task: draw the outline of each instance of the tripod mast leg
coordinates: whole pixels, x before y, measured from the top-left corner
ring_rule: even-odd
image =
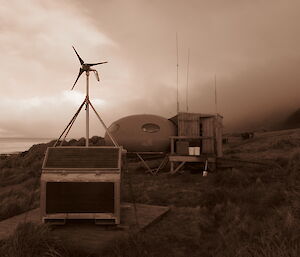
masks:
[[[86,101],[87,99],[86,104],[86,147],[90,146],[89,145],[89,71],[86,71]]]
[[[103,126],[108,134],[111,140],[116,147],[119,147],[118,143],[116,141],[109,131],[105,124],[99,115],[90,101],[89,102],[89,103],[91,106],[96,115]]]
[[[56,147],[57,144],[61,138],[67,130],[69,131],[78,115],[82,108],[86,102],[86,99],[85,99],[75,114],[72,118],[71,120],[60,136],[57,140],[53,147]],[[64,140],[66,136],[65,136],[63,140]],[[68,132],[67,133],[68,135]]]

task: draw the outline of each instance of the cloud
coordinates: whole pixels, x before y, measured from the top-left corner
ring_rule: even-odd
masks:
[[[215,112],[214,99],[214,76],[217,75],[218,97],[218,110],[223,114],[226,127],[233,128],[248,121],[264,117],[281,109],[290,110],[297,107],[300,99],[298,70],[300,57],[300,19],[298,13],[300,3],[295,0],[238,1],[232,0],[226,1],[172,0],[160,1],[156,0],[100,1],[93,0],[61,1],[14,0],[0,4],[0,47],[2,64],[0,71],[1,108],[0,113],[0,134],[7,134],[7,131],[26,136],[49,136],[56,135],[71,118],[83,99],[85,88],[85,77],[81,77],[73,92],[65,91],[70,89],[78,73],[79,63],[71,47],[73,44],[85,61],[108,61],[108,64],[97,66],[100,76],[100,85],[91,75],[90,84],[90,93],[99,112],[105,121],[109,124],[122,116],[139,113],[153,113],[168,117],[176,114],[176,47],[175,36],[177,31],[179,38],[179,87],[181,111],[185,109],[187,49],[190,48],[189,99],[191,112]],[[72,135],[77,137],[84,135],[84,114],[81,115]],[[99,134],[103,133],[94,117],[90,124],[95,128],[92,133]]]
[[[71,46],[73,44],[78,47],[84,46],[94,52],[93,56],[101,58],[96,50],[99,46],[106,47],[114,47],[117,45],[109,38],[92,25],[88,19],[74,8],[70,7],[63,2],[55,1],[42,1],[30,0],[25,2],[14,0],[1,4],[0,12],[1,22],[0,35],[1,57],[3,64],[0,71],[0,76],[1,90],[10,96],[23,95],[27,96],[56,93],[59,90],[66,89],[62,87],[67,81],[70,86],[74,76],[74,69],[78,70],[78,64],[74,56]]]
[[[63,125],[67,123],[75,113],[85,98],[85,94],[74,91],[62,91],[61,93],[53,96],[35,97],[19,99],[17,100],[13,98],[4,97],[0,97],[0,117],[2,117],[1,122],[1,133],[5,134],[9,132],[10,135],[20,136],[24,135],[29,135],[41,137],[54,137],[58,135]],[[96,108],[102,108],[106,106],[106,101],[102,99],[92,97],[90,100]],[[75,128],[75,136],[78,131],[83,130],[83,125],[86,123],[82,123],[77,130]],[[85,112],[83,107],[81,113]]]

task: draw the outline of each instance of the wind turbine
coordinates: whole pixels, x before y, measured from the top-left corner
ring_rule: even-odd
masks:
[[[112,136],[108,130],[108,129],[103,121],[93,106],[89,99],[89,75],[90,71],[94,72],[95,75],[97,80],[99,81],[99,76],[97,70],[90,68],[97,65],[108,63],[105,61],[106,62],[92,63],[85,63],[78,53],[74,47],[75,46],[72,46],[79,60],[81,65],[78,76],[77,77],[75,81],[71,90],[73,90],[79,78],[82,74],[84,71],[86,74],[86,96],[83,102],[69,123],[59,138],[56,142],[54,146],[56,146],[59,141],[64,134],[64,137],[60,144],[61,146],[74,123],[79,113],[84,105],[86,106],[86,145],[88,148],[89,144],[89,106],[91,106],[93,110],[107,132],[115,146],[118,146],[118,144]]]
[[[79,78],[82,74],[84,72],[86,72],[86,75],[89,76],[89,72],[92,71],[93,71],[95,75],[97,80],[99,81],[99,76],[97,70],[93,69],[90,68],[93,66],[108,63],[105,61],[106,62],[92,63],[85,63],[80,56],[74,47],[75,46],[72,46],[79,60],[81,65],[78,76],[77,75],[76,81],[75,81],[71,90],[73,90],[73,89]]]
[[[99,81],[99,76],[97,70],[90,68],[93,66],[103,64],[108,62],[90,63],[85,63],[78,53],[74,47],[75,46],[72,46],[79,60],[81,65],[78,76],[77,75],[76,81],[75,81],[71,90],[74,88],[79,78],[82,74],[84,71],[86,74],[86,97],[85,101],[86,107],[86,146],[90,145],[89,144],[89,103],[90,105],[89,96],[89,72],[92,71],[93,71],[95,75],[97,80]]]

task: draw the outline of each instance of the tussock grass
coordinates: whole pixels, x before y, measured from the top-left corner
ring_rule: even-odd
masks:
[[[254,157],[273,158],[273,156],[279,157],[287,155],[289,151],[296,149],[300,147],[300,130],[298,129],[296,130],[290,130],[256,134],[253,139],[245,140],[241,140],[241,139],[237,142],[225,145],[224,149],[224,153],[228,155],[233,155],[243,157]]]
[[[5,257],[37,257],[41,256],[58,257],[66,257],[70,256],[67,251],[64,247],[61,241],[52,234],[47,226],[43,225],[38,225],[31,223],[23,223],[18,226],[15,232],[12,236],[7,239],[0,242],[0,256]]]
[[[300,219],[300,150],[297,144],[288,142],[284,140],[274,143],[269,139],[269,147],[263,151],[281,150],[280,144],[287,144],[288,153],[281,151],[282,155],[275,155],[273,162],[279,166],[257,166],[228,170],[211,174],[205,179],[198,175],[187,174],[170,177],[159,176],[159,178],[134,174],[131,181],[125,178],[125,189],[127,183],[132,183],[135,190],[137,201],[143,203],[154,203],[168,204],[174,206],[170,214],[160,222],[158,230],[150,229],[139,238],[134,238],[133,242],[119,242],[115,248],[111,247],[108,256],[138,256],[142,249],[146,252],[145,256],[238,256],[293,257],[300,256],[300,236],[299,231]],[[251,156],[255,153],[256,158],[261,158],[260,153],[254,150],[249,152],[240,150],[245,156]],[[167,244],[169,251],[164,250]],[[149,240],[153,244],[146,244]],[[161,249],[161,253],[154,250]]]
[[[0,187],[4,187],[6,186],[18,184],[30,179],[31,175],[30,172],[28,172],[22,168],[2,168],[0,171]]]
[[[281,138],[277,140],[271,144],[270,148],[277,149],[288,149],[296,147],[300,147],[300,138],[286,137],[288,138]]]
[[[5,193],[1,194],[0,195],[0,221],[7,218],[11,217],[24,212],[25,211],[32,209],[38,206],[39,192],[39,188],[35,188],[30,186],[31,182],[33,181],[28,181],[30,182],[28,188],[25,184],[22,188],[13,189]]]
[[[299,232],[300,222],[300,151],[298,141],[292,138],[300,138],[300,133],[294,130],[292,135],[286,132],[274,137],[266,137],[260,136],[233,148],[228,147],[228,151],[236,151],[238,157],[262,159],[266,157],[278,165],[262,166],[241,166],[237,168],[211,173],[205,178],[201,176],[201,172],[192,174],[187,170],[183,175],[169,176],[161,173],[157,176],[144,175],[143,171],[131,170],[123,175],[122,195],[123,201],[132,201],[132,186],[134,197],[137,203],[172,206],[171,211],[156,225],[141,233],[129,233],[127,237],[117,239],[112,242],[100,253],[94,256],[125,257],[143,256],[147,257],[158,256],[170,256],[183,257],[188,256],[215,257],[293,257],[300,256],[300,236]],[[37,233],[40,243],[30,242],[36,240],[33,235],[23,238],[18,231],[9,239],[0,243],[0,257],[3,252],[19,254],[23,247],[25,253],[29,251],[27,246],[17,240],[22,240],[39,252],[31,253],[40,256],[89,256],[84,253],[76,252],[71,249],[65,249],[60,241],[53,241],[49,231]],[[0,202],[16,202],[20,198],[20,210],[28,205],[21,206],[21,202],[26,203],[28,191],[21,189],[17,192],[7,192],[0,195]],[[22,161],[17,161],[19,167],[28,162],[31,168],[31,174],[38,178],[38,160],[24,156]],[[34,234],[34,229],[44,231],[45,227],[33,227],[26,229],[29,234]],[[24,184],[28,183],[27,188],[34,188],[34,180],[25,180]],[[5,170],[3,177],[10,176],[10,170]],[[8,169],[17,167],[4,166]],[[11,257],[15,255],[2,255]],[[14,210],[9,213],[17,212]]]
[[[118,239],[107,246],[104,252],[101,253],[97,256],[110,256],[115,257],[128,256],[162,256],[201,256],[205,257],[212,256],[240,256],[258,257],[263,256],[294,257],[299,256],[299,243],[298,230],[299,222],[288,216],[286,210],[281,214],[284,216],[270,216],[264,220],[254,219],[245,213],[243,213],[238,205],[230,202],[221,204],[217,204],[210,210],[205,207],[190,208],[186,207],[173,208],[169,215],[160,222],[159,226],[150,228],[146,232],[132,235],[125,238]]]

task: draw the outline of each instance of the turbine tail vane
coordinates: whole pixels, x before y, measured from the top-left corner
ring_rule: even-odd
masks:
[[[97,80],[98,81],[100,81],[98,72],[96,71],[98,70],[93,70],[94,73]]]

